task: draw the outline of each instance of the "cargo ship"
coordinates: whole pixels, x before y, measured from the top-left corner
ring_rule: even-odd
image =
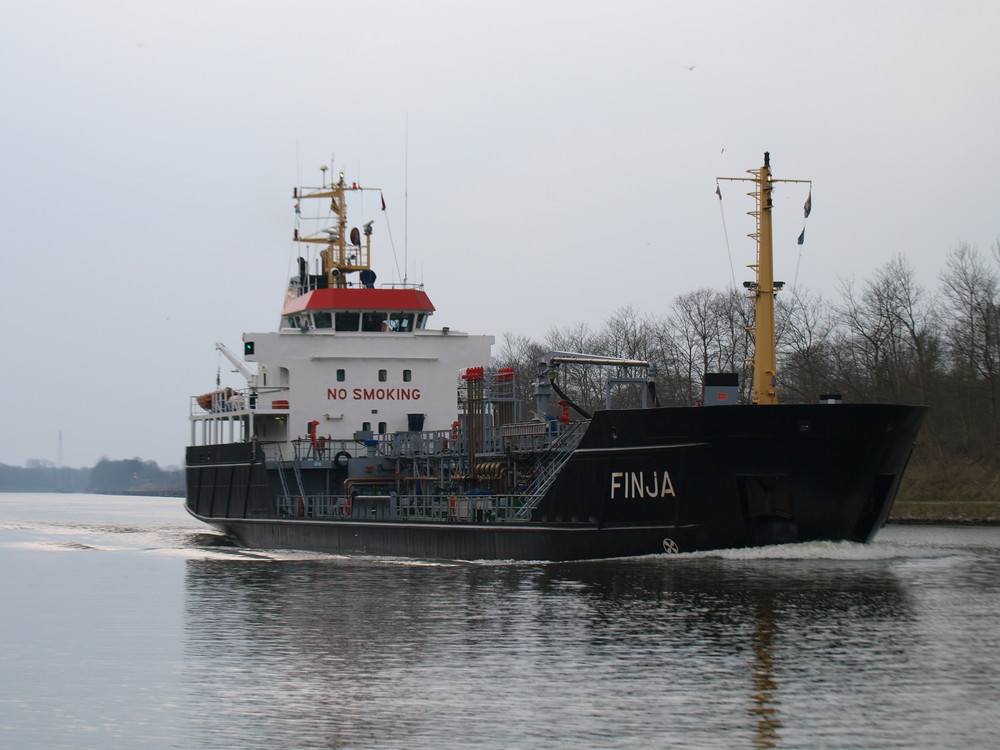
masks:
[[[752,397],[741,404],[736,374],[705,373],[703,400],[693,405],[660,406],[655,395],[656,363],[576,352],[548,352],[526,373],[493,361],[493,338],[430,324],[436,309],[420,284],[379,284],[372,262],[373,221],[349,229],[348,201],[368,189],[339,176],[293,192],[296,226],[292,237],[303,250],[290,280],[277,331],[244,334],[241,353],[216,345],[246,381],[238,387],[217,387],[190,399],[191,440],[186,453],[186,509],[247,547],[454,560],[579,560],[823,540],[870,541],[886,521],[926,411],[925,406],[847,403],[830,393],[812,403],[778,403],[773,300],[782,283],[773,281],[771,217],[774,180],[767,153],[762,166],[739,178],[752,184],[757,252],[754,281],[743,284],[755,305]],[[606,385],[605,409],[583,414],[560,385],[560,374],[577,367],[598,368]],[[612,409],[612,394],[631,389],[634,407]],[[516,386],[524,377],[532,380],[533,402],[527,409]],[[303,205],[322,204],[317,216],[303,217]]]

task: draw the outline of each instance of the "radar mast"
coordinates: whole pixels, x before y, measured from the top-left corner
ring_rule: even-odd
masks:
[[[366,223],[363,228],[364,245],[361,240],[361,232],[355,227],[348,233],[347,226],[346,193],[355,191],[370,190],[381,192],[379,188],[362,188],[356,183],[346,184],[343,171],[336,182],[326,186],[324,165],[324,186],[320,188],[293,188],[293,195],[297,214],[301,211],[301,200],[330,198],[330,211],[337,216],[335,227],[326,228],[307,236],[301,235],[297,227],[292,238],[298,242],[325,245],[320,253],[322,272],[330,288],[344,288],[348,286],[347,273],[362,272],[362,282],[365,277],[364,272],[371,270],[371,248],[372,222]]]

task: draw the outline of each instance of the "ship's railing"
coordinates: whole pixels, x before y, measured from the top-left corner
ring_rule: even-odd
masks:
[[[520,522],[525,520],[520,511],[534,499],[528,496],[504,494],[405,495],[394,492],[386,494],[324,495],[280,495],[276,497],[278,517],[323,520],[388,520],[399,521],[465,523]]]
[[[287,403],[280,405],[281,398],[274,402],[275,395],[288,390],[286,387],[250,388],[237,388],[224,387],[204,394],[190,397],[189,412],[192,419],[208,419],[221,415],[245,415],[256,412],[281,413],[287,410]]]
[[[507,454],[511,452],[535,452],[548,450],[564,441],[567,436],[577,436],[582,433],[581,427],[586,422],[563,423],[559,421],[542,422],[535,421],[485,428],[478,452],[485,454]],[[372,436],[378,443],[378,455],[400,457],[417,456],[464,455],[468,453],[468,437],[465,429],[457,428],[452,430],[409,432],[399,432]]]
[[[190,398],[190,424],[191,430],[190,445],[198,445],[245,442],[250,433],[247,403],[234,389],[219,389],[219,390]]]
[[[438,431],[398,432],[373,436],[378,442],[378,454],[385,456],[399,457],[406,456],[430,456],[464,454],[467,450],[467,444],[464,435],[458,430],[436,430]]]
[[[350,517],[350,498],[345,496],[323,495],[277,495],[275,499],[279,517],[292,518],[341,519]]]
[[[288,389],[281,387],[265,389],[244,389],[222,388],[197,396],[190,397],[189,416],[191,431],[190,445],[201,445],[246,442],[255,434],[254,419],[258,414],[287,414],[287,400],[282,404],[281,398],[275,397]]]
[[[236,390],[229,388],[224,388],[201,395],[190,397],[190,416],[207,416],[206,412],[210,414],[218,414],[224,412],[236,411],[236,404],[232,402],[236,395]]]
[[[387,458],[438,457],[460,457],[468,455],[468,442],[464,430],[435,430],[437,431],[401,432],[371,435],[374,447],[356,439],[334,439],[322,436],[298,438],[285,442],[261,442],[267,461],[338,461],[340,456],[359,457],[369,456],[372,447],[377,457]],[[502,454],[572,449],[585,431],[586,422],[560,423],[536,423],[488,428],[478,452],[482,454]]]
[[[516,451],[533,451],[544,450],[554,441],[558,439],[560,432],[565,427],[559,422],[549,422],[534,421],[530,422],[510,424],[495,428],[496,438],[504,449]]]
[[[346,454],[350,457],[361,456],[365,455],[365,447],[361,446],[354,440],[339,440],[318,436],[314,438],[296,438],[290,441],[280,441],[272,442],[260,441],[265,457],[269,463],[278,462],[294,462],[300,464],[304,462],[338,462],[342,461],[341,454]]]

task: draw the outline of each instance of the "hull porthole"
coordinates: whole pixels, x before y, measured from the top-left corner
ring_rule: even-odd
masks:
[[[675,541],[669,538],[664,538],[662,543],[663,547],[665,553],[670,554],[675,554],[679,553],[679,548]]]

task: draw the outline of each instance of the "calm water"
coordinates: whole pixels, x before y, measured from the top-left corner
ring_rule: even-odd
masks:
[[[888,527],[874,545],[808,544],[749,551],[567,564],[451,564],[237,549],[186,516],[179,500],[0,493],[0,746],[12,748],[952,748],[1000,747],[1000,528]]]

